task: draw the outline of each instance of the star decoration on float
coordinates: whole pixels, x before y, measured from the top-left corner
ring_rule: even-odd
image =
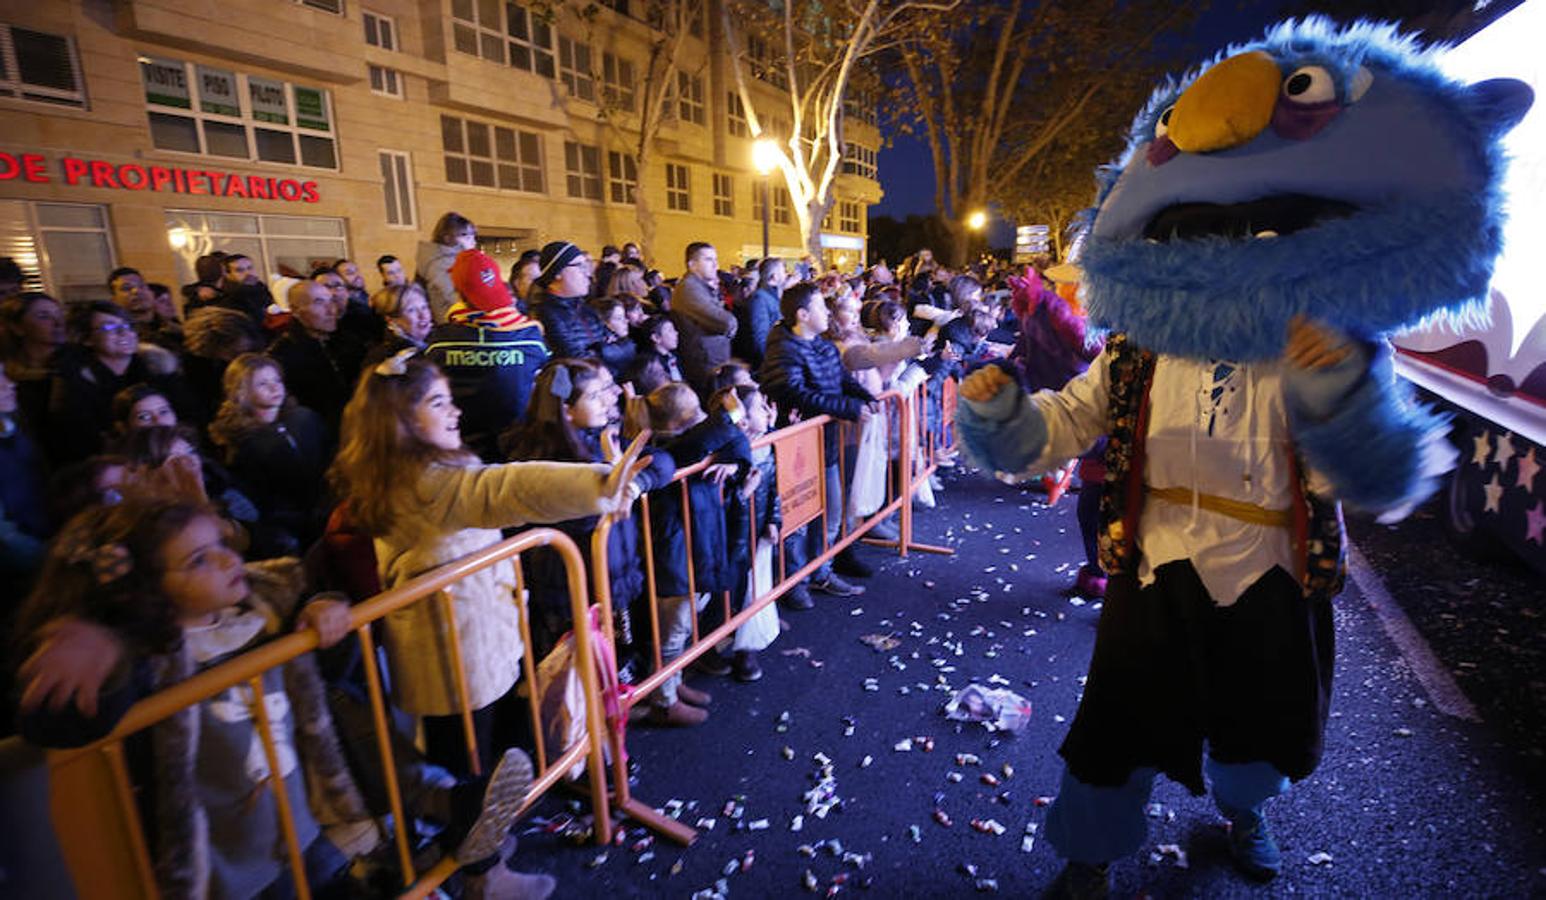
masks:
[[[1535,449],[1531,448],[1518,458],[1516,472],[1516,486],[1523,488],[1527,493],[1533,490],[1535,477],[1541,469],[1541,464],[1535,459]]]
[[[1533,507],[1526,514],[1526,527],[1525,542],[1533,541],[1538,545],[1546,545],[1546,505],[1538,500]]]
[[[1486,496],[1484,512],[1501,513],[1500,502],[1504,489],[1499,474],[1495,473],[1490,482],[1483,487]]]
[[[1506,469],[1507,461],[1512,455],[1513,448],[1511,432],[1506,431],[1498,435],[1492,454],[1492,461],[1498,464],[1500,468]]]
[[[1484,430],[1473,437],[1474,446],[1472,462],[1479,467],[1484,467],[1491,453],[1489,433]]]

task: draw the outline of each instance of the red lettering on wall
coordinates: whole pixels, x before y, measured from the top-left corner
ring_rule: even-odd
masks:
[[[215,170],[191,170],[168,166],[125,163],[61,156],[58,158],[63,183],[70,186],[81,185],[102,189],[185,193],[314,204],[320,202],[319,182],[276,178],[259,175],[245,175]],[[47,184],[53,181],[49,156],[37,153],[16,153],[0,151],[0,182],[16,180]]]
[[[148,187],[149,178],[144,167],[137,164],[126,164],[119,167],[117,171],[118,178],[125,189],[137,191],[144,190]]]
[[[102,161],[90,161],[91,180],[94,186],[101,188],[119,188],[112,164]]]
[[[28,182],[39,183],[49,183],[51,180],[46,171],[46,160],[41,154],[25,154],[20,158],[23,170],[23,176]]]
[[[67,156],[62,160],[67,185],[75,185],[86,175],[88,167],[86,161]]]

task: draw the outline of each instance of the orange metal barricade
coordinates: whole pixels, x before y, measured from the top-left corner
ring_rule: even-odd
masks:
[[[124,741],[187,708],[210,699],[236,685],[247,683],[254,693],[254,716],[271,772],[280,772],[275,741],[263,702],[263,674],[317,649],[317,635],[309,630],[280,637],[135,703],[108,736],[87,747],[49,752],[51,816],[78,895],[94,898],[151,898],[159,895],[123,752]],[[581,552],[566,534],[542,527],[522,533],[432,571],[352,607],[349,624],[361,643],[376,740],[394,824],[405,822],[402,794],[393,762],[390,720],[370,626],[389,614],[419,602],[443,602],[434,596],[460,578],[515,557],[521,634],[526,647],[531,647],[519,554],[543,545],[555,549],[566,569],[574,621],[588,621],[586,572]],[[584,689],[586,736],[550,761],[544,747],[534,663],[528,651],[523,662],[537,740],[534,757],[538,772],[520,808],[523,813],[565,777],[567,770],[583,761],[587,765],[596,842],[603,845],[611,840],[611,819],[602,752],[606,719],[597,682],[596,653],[586,628],[576,628],[575,659]],[[403,878],[402,897],[428,897],[458,866],[449,856],[424,872],[416,872],[405,828],[395,827],[394,839]],[[310,897],[283,777],[271,779],[297,897]],[[464,678],[456,691],[475,767],[476,752]],[[455,657],[460,658],[454,616],[446,615]]]
[[[942,449],[932,440],[923,415],[925,386],[906,393],[890,391],[878,398],[896,426],[897,454],[888,461],[887,500],[877,511],[850,528],[846,518],[849,453],[840,445],[839,462],[842,490],[837,510],[827,508],[824,495],[826,426],[834,420],[824,415],[772,432],[755,441],[753,447],[773,446],[775,450],[806,444],[788,455],[814,461],[814,472],[791,473],[791,490],[801,499],[792,521],[788,507],[779,541],[779,576],[770,590],[753,598],[739,614],[730,608],[729,594],[724,595],[725,622],[707,634],[699,634],[695,603],[689,600],[693,613],[693,640],[679,656],[667,663],[660,654],[659,600],[647,494],[640,499],[646,584],[654,641],[655,671],[614,698],[618,713],[609,719],[607,739],[614,771],[612,805],[621,813],[684,845],[692,843],[697,831],[662,814],[630,795],[625,734],[629,709],[697,659],[858,539],[895,548],[902,557],[912,550],[944,554],[953,553],[952,549],[921,544],[913,540],[912,499],[921,483],[935,472]],[[830,514],[843,516],[839,538],[795,572],[788,572],[783,557],[783,544],[789,532],[802,524],[821,528]],[[592,583],[609,641],[615,645],[608,560],[609,532],[621,522],[616,516],[602,518],[592,535]],[[682,491],[684,521],[692,518],[686,480],[704,471],[712,461],[705,460],[678,470],[670,489]],[[866,539],[865,533],[892,514],[899,514],[898,539],[885,541]],[[817,479],[815,515],[811,515],[804,498],[811,478]],[[785,494],[785,457],[780,454],[779,493]],[[752,509],[751,557],[756,557],[756,512]],[[689,584],[692,588],[692,556],[689,530],[687,547]],[[954,381],[945,381],[953,401]]]

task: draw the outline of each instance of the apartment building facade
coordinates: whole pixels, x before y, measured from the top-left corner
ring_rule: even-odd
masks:
[[[691,30],[644,180],[631,150],[650,27],[628,0],[610,0],[587,18],[565,4],[547,21],[519,3],[492,0],[76,0],[27,5],[9,0],[0,21],[0,107],[8,127],[0,131],[0,255],[15,258],[37,284],[68,300],[105,297],[105,274],[117,265],[134,265],[151,280],[175,285],[193,281],[193,261],[214,249],[246,252],[270,275],[348,256],[367,269],[379,254],[397,255],[409,267],[439,214],[452,209],[477,222],[480,244],[506,265],[521,251],[561,237],[592,249],[638,239],[633,193],[643,185],[658,228],[646,255],[668,275],[681,271],[681,251],[690,240],[713,239],[725,261],[762,255],[762,180],[753,169],[750,134],[722,37],[708,16]],[[853,266],[865,259],[867,206],[879,201],[874,107],[856,99],[844,126],[848,146],[823,240],[828,263]],[[772,252],[794,257],[804,253],[786,191],[769,192]],[[776,128],[788,105],[776,83],[752,82],[759,116]]]

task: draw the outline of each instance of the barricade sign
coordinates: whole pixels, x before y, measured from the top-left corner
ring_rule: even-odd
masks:
[[[783,530],[787,533],[821,516],[823,511],[823,482],[825,471],[822,442],[822,426],[796,429],[791,434],[777,438],[774,444],[778,476],[778,488],[783,520]]]

